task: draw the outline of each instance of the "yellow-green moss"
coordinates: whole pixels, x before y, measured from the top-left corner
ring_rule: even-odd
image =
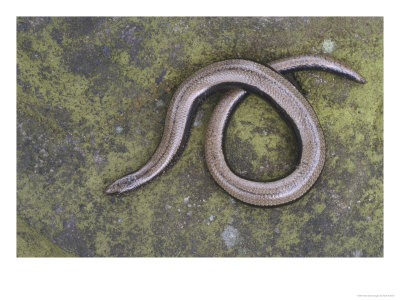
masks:
[[[17,218],[17,257],[71,257],[75,255],[62,250],[56,245],[52,243],[44,236],[31,227],[26,224],[21,218]]]

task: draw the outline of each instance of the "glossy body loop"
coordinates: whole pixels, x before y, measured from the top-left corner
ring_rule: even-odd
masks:
[[[118,180],[108,187],[106,193],[120,193],[134,189],[149,181],[162,172],[178,155],[183,149],[189,133],[192,120],[201,97],[225,86],[231,89],[221,100],[214,111],[208,127],[206,139],[206,161],[212,175],[221,187],[234,197],[250,204],[264,206],[277,205],[292,201],[300,197],[310,189],[321,173],[325,158],[325,146],[323,134],[316,115],[311,106],[296,88],[278,72],[306,69],[319,69],[332,71],[346,76],[356,81],[364,83],[364,78],[350,68],[338,61],[324,56],[299,56],[278,60],[273,62],[267,67],[251,61],[243,60],[230,60],[214,63],[196,72],[180,85],[173,97],[166,118],[164,132],[161,142],[151,159],[139,170]],[[222,147],[224,130],[230,115],[234,109],[246,95],[248,91],[255,93],[265,98],[270,97],[279,110],[283,112],[291,122],[298,135],[301,146],[301,157],[298,165],[294,171],[285,178],[269,182],[257,182],[244,179],[234,174],[228,166],[225,160]]]

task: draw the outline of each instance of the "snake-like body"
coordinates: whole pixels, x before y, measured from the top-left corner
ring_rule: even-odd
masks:
[[[216,107],[209,123],[206,138],[206,162],[213,177],[222,188],[234,197],[250,204],[262,206],[278,205],[292,201],[300,197],[310,189],[321,173],[325,159],[325,145],[323,133],[316,115],[311,106],[298,90],[278,72],[294,71],[304,69],[319,69],[331,71],[342,75],[361,83],[365,83],[365,79],[359,74],[344,64],[330,57],[310,55],[291,57],[275,61],[266,66],[251,61],[235,59],[217,62],[199,70],[182,83],[172,98],[167,114],[163,136],[161,142],[150,160],[139,170],[116,181],[107,188],[106,193],[122,193],[136,188],[148,182],[161,173],[169,164],[175,160],[182,151],[185,145],[196,109],[205,95],[226,87],[230,89]],[[288,119],[293,126],[301,144],[301,156],[298,165],[293,172],[284,178],[268,182],[260,182],[252,181],[239,177],[231,171],[225,160],[222,147],[224,130],[230,115],[238,104],[244,99],[248,92],[256,93],[262,97],[271,99],[275,105]]]

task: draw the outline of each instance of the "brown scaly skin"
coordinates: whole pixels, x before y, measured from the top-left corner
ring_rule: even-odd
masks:
[[[220,101],[213,114],[208,127],[206,141],[206,161],[212,175],[221,187],[234,197],[250,204],[262,206],[269,206],[283,204],[299,198],[310,189],[321,173],[325,158],[325,146],[323,134],[316,115],[311,106],[301,94],[290,82],[277,72],[294,71],[302,69],[321,69],[341,74],[361,83],[365,83],[365,79],[359,74],[337,60],[322,56],[297,56],[271,62],[269,68],[248,60],[230,60],[214,63],[196,72],[180,85],[173,97],[167,114],[164,132],[161,142],[153,156],[141,169],[118,180],[107,188],[106,193],[122,193],[136,188],[151,180],[163,171],[183,149],[185,142],[190,130],[191,121],[202,96],[223,87],[232,87],[228,94]],[[297,133],[302,146],[300,162],[296,169],[287,177],[271,182],[257,182],[240,178],[231,171],[225,161],[222,148],[223,132],[233,108],[246,96],[248,90],[265,97],[269,96],[280,110],[290,119]]]

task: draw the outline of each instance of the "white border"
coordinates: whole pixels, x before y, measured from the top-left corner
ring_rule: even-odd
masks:
[[[286,1],[194,1],[126,1],[16,1],[11,4],[3,3],[1,22],[1,87],[1,132],[2,142],[1,163],[2,169],[1,178],[2,188],[0,225],[1,231],[1,299],[123,299],[136,297],[140,299],[261,299],[363,299],[359,294],[396,295],[392,299],[398,299],[400,293],[398,281],[399,255],[399,193],[395,190],[398,186],[399,154],[399,130],[398,119],[400,97],[396,91],[398,78],[399,28],[398,8],[394,4],[388,5],[383,1]],[[169,15],[188,15],[192,16],[215,15],[317,16],[321,15],[368,16],[385,16],[385,30],[385,102],[384,106],[385,176],[385,216],[384,259],[329,259],[262,258],[252,259],[86,259],[15,259],[15,247],[16,135],[15,125],[16,71],[16,16],[45,15],[45,16],[74,15],[113,15],[117,16],[130,15],[152,16]]]

